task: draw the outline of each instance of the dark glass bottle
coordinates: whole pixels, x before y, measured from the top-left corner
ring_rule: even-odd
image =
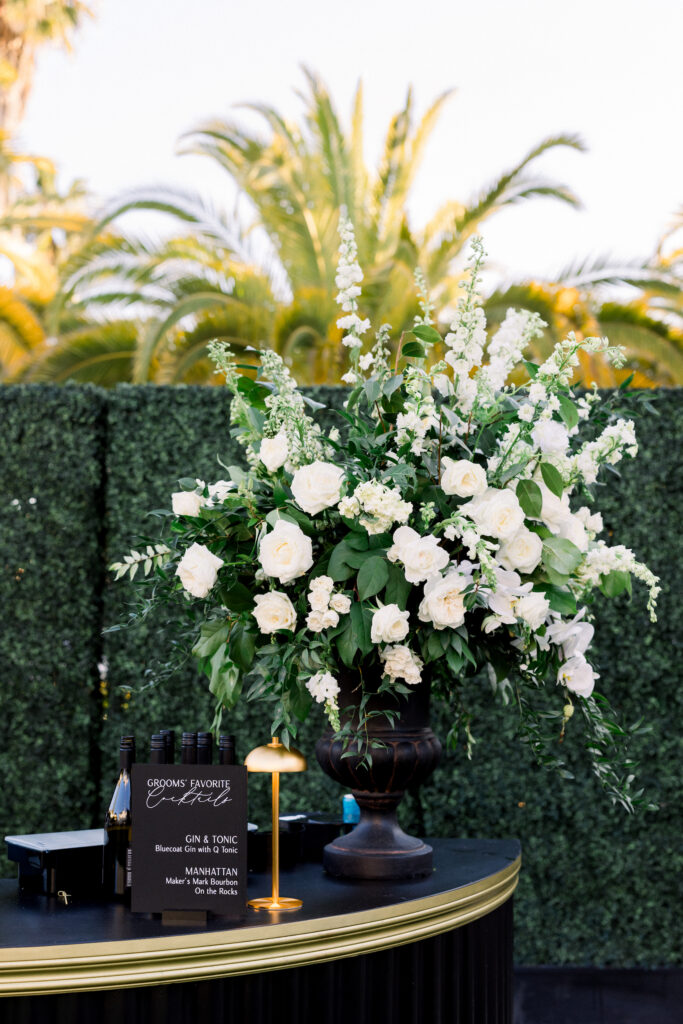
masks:
[[[166,745],[164,738],[161,734],[155,734],[151,736],[149,764],[166,764]]]
[[[223,733],[221,733],[219,739],[219,765],[232,765],[236,764],[235,741],[234,736]]]
[[[182,736],[181,755],[181,764],[195,764],[197,760],[197,734],[190,732],[183,732]]]
[[[103,887],[106,894],[120,898],[129,896],[132,878],[131,871],[131,767],[135,760],[135,741],[133,736],[123,736],[120,743],[119,764],[119,775],[109,807],[106,813],[104,825],[103,874]]]
[[[212,764],[213,758],[213,737],[211,733],[207,732],[199,732],[197,735],[197,764]]]
[[[163,729],[159,731],[164,740],[166,751],[166,764],[173,764],[175,761],[175,730]]]

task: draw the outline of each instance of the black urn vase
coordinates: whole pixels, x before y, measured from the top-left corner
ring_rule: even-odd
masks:
[[[397,823],[397,808],[407,787],[424,782],[432,773],[440,760],[441,744],[429,726],[430,681],[424,680],[394,702],[386,693],[371,698],[368,710],[387,709],[400,712],[400,718],[394,726],[383,714],[372,716],[367,722],[367,737],[382,744],[370,747],[371,763],[367,763],[353,744],[344,755],[343,742],[336,740],[330,728],[316,744],[316,756],[323,771],[342,785],[351,789],[360,807],[360,821],[350,833],[336,839],[325,847],[323,865],[332,876],[362,879],[397,879],[429,875],[432,870],[432,849],[423,840],[406,834]],[[339,705],[342,710],[358,705],[359,675],[348,671],[339,674]]]

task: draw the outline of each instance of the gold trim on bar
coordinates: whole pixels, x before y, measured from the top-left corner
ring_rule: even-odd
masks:
[[[177,936],[40,947],[3,948],[0,969],[0,996],[52,994],[126,988],[195,981],[303,966],[372,952],[425,939],[462,926],[493,911],[511,897],[517,885],[521,862],[520,856],[501,871],[475,883],[432,896],[364,911],[299,922],[284,914],[282,923],[261,924],[262,918],[254,916],[254,926]]]

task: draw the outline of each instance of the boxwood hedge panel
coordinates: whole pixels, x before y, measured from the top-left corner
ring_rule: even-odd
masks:
[[[643,716],[652,729],[637,736],[633,746],[642,781],[661,809],[631,818],[609,804],[591,774],[576,725],[567,738],[565,756],[577,779],[572,783],[538,770],[515,737],[515,709],[498,706],[484,678],[470,684],[477,742],[471,763],[460,750],[446,755],[432,780],[418,793],[408,794],[403,813],[406,826],[434,835],[519,836],[525,862],[516,903],[516,956],[520,963],[652,965],[678,962],[683,941],[683,926],[676,910],[678,881],[683,865],[679,806],[681,744],[680,639],[683,629],[676,564],[680,564],[680,443],[683,409],[679,392],[659,392],[656,399],[657,416],[648,413],[637,423],[641,449],[638,460],[624,462],[622,476],[610,475],[599,497],[609,539],[632,547],[662,577],[659,622],[649,625],[643,593],[636,584],[630,605],[625,596],[604,604],[597,617],[595,651],[601,676],[599,687],[631,722]],[[199,476],[211,482],[225,475],[216,457],[230,464],[240,456],[228,433],[228,395],[219,388],[135,388],[125,386],[106,395],[105,434],[94,410],[93,443],[106,437],[102,522],[93,499],[89,550],[96,566],[98,533],[101,528],[105,562],[121,558],[136,537],[154,536],[155,521],[145,516],[150,508],[168,507],[179,476]],[[100,816],[115,774],[117,736],[123,731],[135,731],[142,747],[157,728],[194,729],[208,726],[212,709],[205,682],[188,662],[159,682],[159,667],[173,649],[179,619],[168,618],[104,636],[108,669],[98,718],[91,731],[101,738]],[[297,743],[309,756],[309,773],[287,779],[282,788],[283,810],[338,808],[341,792],[316,766],[312,748],[323,723],[316,713],[303,729]],[[93,593],[90,620],[82,619],[91,668],[98,652],[98,625],[124,621],[134,588],[106,579],[101,595]],[[241,705],[226,722],[242,754],[268,736],[268,709]],[[27,640],[16,651],[5,630],[0,650],[13,651],[14,665],[26,665],[40,630],[51,639],[58,632],[60,610],[35,604],[43,613],[22,627]],[[89,803],[80,793],[88,743],[63,764],[65,784],[78,792],[81,809]],[[267,779],[250,778],[250,817],[265,824],[269,814]],[[59,391],[65,403],[61,421],[81,429],[83,411],[75,400],[93,402],[93,391]],[[27,771],[20,761],[13,777],[17,805],[27,815],[32,806]],[[23,536],[10,516],[13,531],[3,547],[3,565],[15,566]],[[64,546],[72,565],[85,542],[81,519]],[[16,439],[4,445],[27,481],[43,470],[21,462],[25,454],[15,452]],[[12,712],[22,717],[16,747],[20,752],[30,725],[21,701],[12,700]],[[343,398],[343,391],[316,388],[310,395],[335,407]],[[71,696],[82,684],[74,661],[61,691]],[[58,516],[73,500],[71,476],[66,476],[65,495],[55,496]],[[435,729],[444,737],[448,727],[448,710],[434,708]],[[88,687],[77,709],[87,733],[90,708]],[[93,758],[90,778],[96,781],[100,768]],[[47,408],[55,393],[43,388]],[[56,711],[65,706],[57,695]]]
[[[103,440],[103,394],[93,388],[22,386],[0,390],[0,705],[2,709],[0,812],[3,834],[89,826],[97,797],[99,760],[95,755],[95,733],[99,726],[95,695],[97,690],[103,572],[100,531],[102,526],[101,491]]]

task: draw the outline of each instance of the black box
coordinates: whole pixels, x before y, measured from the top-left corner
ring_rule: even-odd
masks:
[[[17,863],[19,871],[19,886],[21,890],[53,895],[63,890],[71,895],[99,895],[102,890],[102,867],[104,836],[104,829],[85,830],[13,836],[5,836],[9,859]]]

